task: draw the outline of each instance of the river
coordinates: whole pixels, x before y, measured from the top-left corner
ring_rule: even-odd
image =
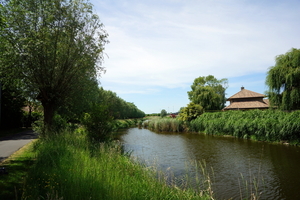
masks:
[[[290,146],[279,144],[273,144],[229,137],[214,136],[202,134],[180,133],[156,133],[147,129],[134,128],[130,128],[123,133],[120,138],[124,145],[125,151],[132,151],[131,155],[137,158],[142,162],[148,165],[157,165],[160,170],[167,172],[172,171],[175,177],[180,177],[186,174],[190,167],[191,161],[196,161],[205,162],[212,182],[212,189],[216,199],[236,199],[247,198],[252,192],[260,199],[299,199],[300,195],[300,147]]]

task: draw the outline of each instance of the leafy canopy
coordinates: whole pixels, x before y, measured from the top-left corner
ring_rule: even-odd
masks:
[[[92,12],[93,8],[91,4],[86,0],[8,0],[0,6],[1,20],[5,25],[0,31],[1,42],[0,47],[6,50],[0,53],[1,67],[1,73],[8,79],[17,79],[22,80],[28,90],[35,94],[36,98],[41,101],[44,108],[44,120],[46,127],[51,127],[52,121],[54,114],[57,110],[80,96],[85,89],[91,84],[88,82],[94,82],[104,69],[101,66],[103,55],[104,46],[107,42],[107,34],[103,29],[103,25],[100,21],[99,17]]]
[[[221,110],[225,105],[226,102],[225,93],[226,88],[227,90],[228,80],[226,79],[217,80],[214,76],[210,75],[208,76],[202,76],[195,79],[191,87],[192,91],[188,91],[188,96],[191,102],[198,104],[204,108],[204,110]]]
[[[276,106],[284,110],[289,110],[300,109],[300,49],[293,48],[285,54],[283,54],[276,56],[276,61],[275,66],[270,67],[266,79],[266,84],[269,88],[268,93],[271,105]]]

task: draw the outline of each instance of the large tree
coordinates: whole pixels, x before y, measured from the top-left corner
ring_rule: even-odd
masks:
[[[285,110],[289,110],[300,109],[300,49],[293,48],[285,54],[283,54],[276,56],[276,61],[275,66],[270,67],[266,79],[266,84],[269,88],[268,94],[270,101],[271,105],[276,106],[280,108]]]
[[[2,73],[7,77],[20,79],[32,93],[36,93],[36,98],[41,101],[44,109],[44,123],[47,128],[51,128],[54,113],[67,102],[75,98],[84,87],[88,81],[94,81],[97,76],[103,71],[101,64],[103,57],[104,46],[107,42],[107,34],[103,29],[103,25],[100,21],[99,17],[92,12],[93,6],[86,0],[9,0],[4,2],[0,8],[0,12],[4,23],[4,28],[0,32],[0,36],[3,40],[0,46],[4,46],[5,52],[0,53]]]
[[[225,106],[226,100],[225,95],[225,91],[227,88],[228,83],[227,79],[223,79],[219,80],[214,77],[215,76],[210,75],[208,76],[202,76],[195,79],[191,87],[192,91],[188,91],[188,96],[191,102],[198,104],[204,108],[204,110],[220,110]]]

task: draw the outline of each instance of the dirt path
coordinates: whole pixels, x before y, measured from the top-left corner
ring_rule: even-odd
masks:
[[[37,138],[37,136],[34,132],[29,130],[30,131],[25,131],[14,135],[1,138],[0,139],[0,162],[7,158],[16,151],[28,143]]]

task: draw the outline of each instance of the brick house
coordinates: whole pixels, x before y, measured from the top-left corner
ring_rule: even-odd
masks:
[[[230,101],[230,105],[229,105],[222,110],[239,110],[258,109],[268,109],[269,107],[269,101],[268,99],[264,99],[265,95],[248,90],[243,87],[241,87],[241,91],[240,91],[227,99],[227,101]]]

